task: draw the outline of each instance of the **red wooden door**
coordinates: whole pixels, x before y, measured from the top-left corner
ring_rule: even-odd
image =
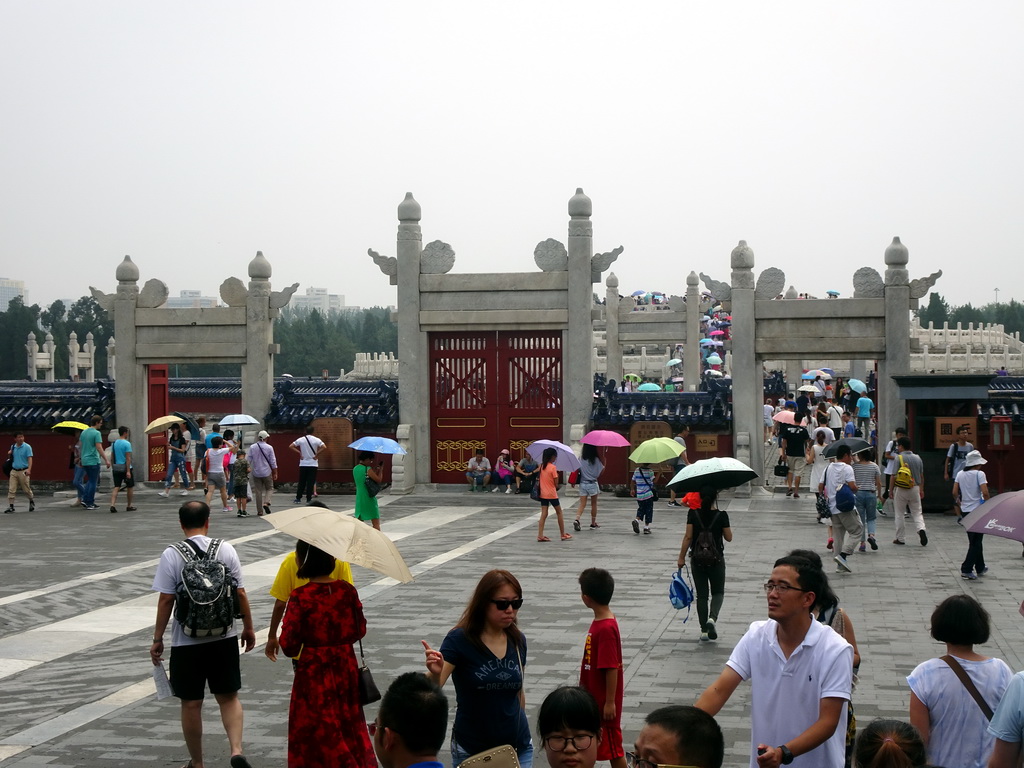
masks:
[[[430,333],[428,342],[431,373],[431,478],[434,483],[464,483],[466,463],[481,448],[493,464],[502,448],[510,448],[514,460],[521,458],[528,443],[541,438],[562,439],[562,357],[560,332],[491,332],[477,333]]]
[[[167,365],[147,365],[148,423],[162,416],[169,414],[169,378]],[[160,431],[145,437],[148,450],[149,464],[148,468],[149,472],[148,481],[162,480],[165,476],[167,470],[166,451],[167,440],[166,431]]]

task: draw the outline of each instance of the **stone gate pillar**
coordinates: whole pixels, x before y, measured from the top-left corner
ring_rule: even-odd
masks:
[[[273,327],[270,302],[272,267],[260,251],[248,265],[248,275],[250,279],[246,301],[246,361],[241,367],[242,412],[252,415],[261,421],[270,410],[274,384],[273,369],[273,355],[277,350],[273,343]]]
[[[567,293],[568,325],[563,344],[563,441],[569,443],[571,425],[587,423],[593,399],[593,381],[592,358],[593,341],[592,320],[593,298],[591,263],[593,254],[592,201],[583,192],[580,187],[568,203],[569,222],[568,231],[568,288]]]
[[[120,352],[120,370],[116,385],[116,424],[130,427],[133,446],[133,459],[134,475],[141,478],[148,478],[148,440],[143,431],[148,422],[148,395],[144,369],[137,364],[136,348],[137,344],[136,311],[140,290],[138,285],[139,270],[127,254],[115,272],[118,286],[112,300],[113,308],[110,314],[113,321]]]
[[[619,281],[615,273],[610,273],[606,281],[606,303],[605,307],[606,331],[606,377],[609,381],[614,380],[618,386],[621,386],[623,373],[622,362],[622,348],[619,338]]]
[[[909,373],[910,353],[910,282],[907,267],[910,252],[895,236],[884,255],[886,265],[884,294],[885,304],[885,354],[878,364],[878,400],[876,404],[878,417],[877,430],[879,447],[883,446],[895,428],[906,424],[905,405],[899,394],[899,389],[891,376]]]
[[[686,342],[683,355],[683,371],[685,391],[696,391],[700,382],[701,360],[699,341],[701,337],[700,332],[700,319],[701,315],[699,285],[699,276],[692,270],[686,278]]]
[[[409,488],[415,483],[428,483],[431,477],[430,406],[431,391],[427,335],[420,330],[420,278],[422,242],[421,219],[421,206],[409,192],[398,208],[397,255],[398,356],[399,376],[399,411],[402,422],[410,427],[410,444],[413,449],[412,462],[407,455],[404,461],[404,488]]]
[[[763,412],[762,407],[763,377],[757,364],[755,352],[755,279],[753,274],[754,252],[742,239],[731,253],[731,272],[732,354],[733,432],[735,457],[759,473],[763,473]],[[750,496],[750,483],[736,489],[737,496]]]

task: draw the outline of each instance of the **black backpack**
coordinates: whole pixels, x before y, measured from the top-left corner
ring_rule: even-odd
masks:
[[[181,581],[176,590],[175,616],[186,636],[193,637],[225,636],[231,628],[235,617],[238,612],[236,586],[228,567],[216,557],[223,540],[211,539],[207,551],[203,552],[196,543],[190,540],[175,543],[174,546],[185,562],[181,572]]]
[[[695,539],[691,549],[691,560],[693,565],[706,568],[717,566],[723,562],[722,552],[716,544],[712,529],[718,517],[720,511],[717,509],[709,525],[705,527],[701,519],[700,510],[695,512],[695,517],[701,527]]]

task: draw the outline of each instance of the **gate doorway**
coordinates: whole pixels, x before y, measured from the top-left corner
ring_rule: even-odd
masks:
[[[526,446],[538,439],[563,439],[562,332],[489,331],[480,333],[428,333],[431,392],[430,407],[431,481],[437,483],[464,483],[467,461],[481,448],[493,465],[500,450],[508,447],[515,462],[525,455]]]

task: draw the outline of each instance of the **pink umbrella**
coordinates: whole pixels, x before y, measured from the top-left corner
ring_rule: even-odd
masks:
[[[721,330],[715,330],[710,332],[709,336],[713,336],[724,335],[725,332]]]
[[[773,416],[773,420],[776,422],[794,425],[796,424],[796,415],[793,411],[783,410]]]
[[[610,430],[593,430],[585,435],[582,439],[580,443],[603,447],[626,447],[631,444],[627,439],[618,433]]]

